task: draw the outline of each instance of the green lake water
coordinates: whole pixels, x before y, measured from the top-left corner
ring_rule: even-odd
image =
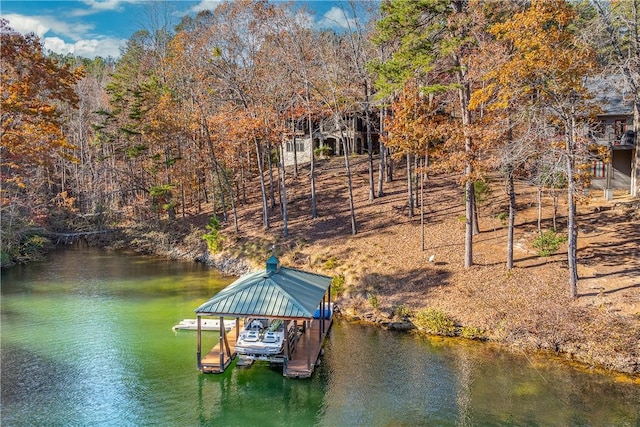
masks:
[[[201,264],[104,252],[83,246],[54,252],[46,261],[4,270],[1,279],[1,426],[525,426],[640,426],[640,385],[613,375],[579,370],[561,363],[498,350],[492,345],[458,340],[430,339],[337,320],[331,328],[320,365],[311,379],[285,379],[279,370],[260,363],[250,368],[232,368],[220,375],[200,374],[196,367],[196,332],[171,330],[183,318],[195,318],[193,310],[233,280]],[[212,347],[217,341],[216,332],[204,332],[203,348]]]

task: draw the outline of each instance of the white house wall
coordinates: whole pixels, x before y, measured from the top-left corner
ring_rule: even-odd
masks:
[[[296,162],[297,160],[298,165],[308,163],[310,162],[310,157],[311,153],[310,146],[310,138],[296,138],[296,145],[297,150],[294,157],[293,146],[293,142],[289,141],[285,143],[284,156],[284,162],[285,166],[294,166],[294,158]]]

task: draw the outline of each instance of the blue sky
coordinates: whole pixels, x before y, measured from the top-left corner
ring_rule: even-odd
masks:
[[[220,2],[216,0],[184,0],[162,1],[122,0],[79,0],[73,1],[51,0],[47,1],[15,0],[0,0],[0,15],[9,21],[9,26],[23,34],[32,32],[39,36],[46,49],[63,54],[70,53],[84,57],[107,56],[118,57],[121,48],[133,33],[145,27],[145,22],[149,23],[148,14],[148,3],[158,3],[176,25],[185,14],[194,14],[203,9],[214,9]],[[330,27],[338,25],[344,16],[337,6],[339,2],[331,0],[310,0],[308,1],[296,1],[296,4],[303,4],[315,14],[312,19],[319,27]]]

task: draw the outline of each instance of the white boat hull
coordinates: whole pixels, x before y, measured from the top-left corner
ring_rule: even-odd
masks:
[[[184,319],[178,324],[171,329],[176,330],[197,330],[197,319]],[[201,330],[211,330],[220,331],[220,319],[201,319]],[[225,320],[223,323],[226,331],[230,331],[235,324],[235,320]]]
[[[282,353],[284,345],[284,330],[281,320],[274,328],[258,328],[254,327],[250,324],[241,332],[235,347],[235,351],[240,355],[257,358],[268,356],[275,356]]]

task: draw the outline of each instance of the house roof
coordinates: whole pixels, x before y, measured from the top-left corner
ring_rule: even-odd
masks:
[[[331,282],[331,277],[280,266],[276,257],[272,256],[267,262],[267,269],[244,275],[196,309],[195,313],[202,314],[238,316],[252,316],[294,318],[312,318]]]
[[[587,82],[587,86],[591,92],[595,95],[595,101],[599,104],[603,111],[603,115],[633,115],[633,100],[629,93],[626,83],[622,75],[613,74],[604,77],[592,78]]]

